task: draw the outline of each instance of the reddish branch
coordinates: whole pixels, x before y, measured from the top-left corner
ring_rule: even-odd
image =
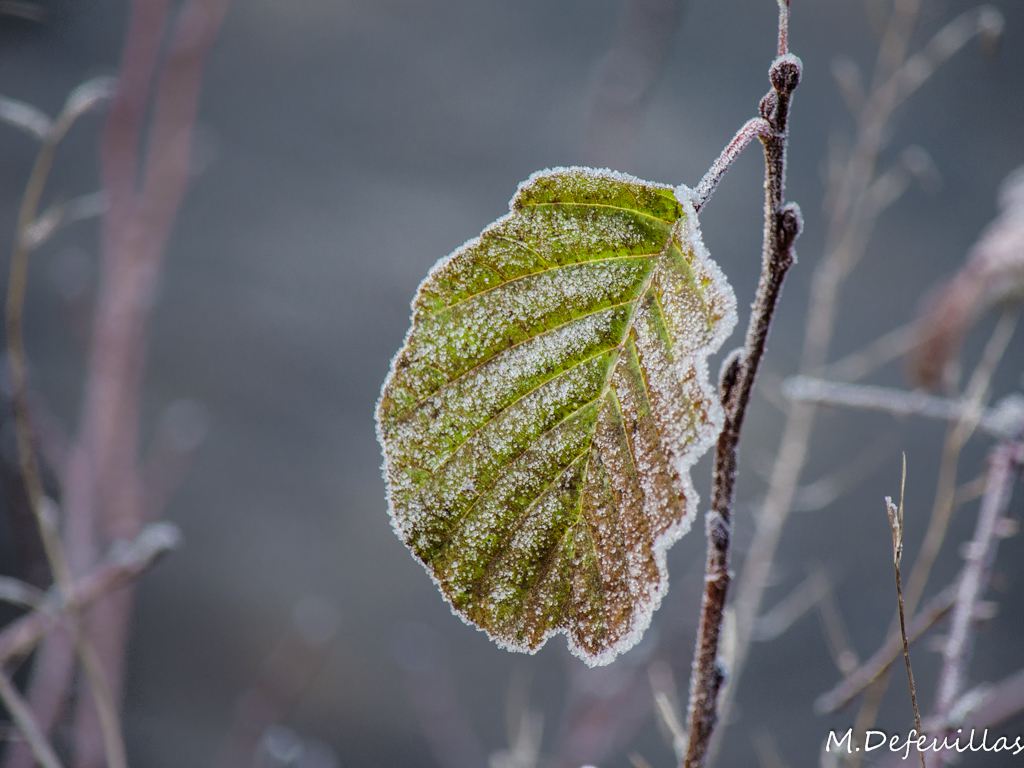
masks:
[[[704,592],[691,678],[688,722],[689,740],[683,768],[698,768],[704,764],[713,731],[717,723],[718,698],[726,673],[718,656],[729,581],[729,554],[739,441],[744,419],[785,277],[795,258],[793,246],[801,225],[798,207],[784,202],[788,119],[791,97],[800,80],[801,68],[799,60],[788,53],[788,0],[780,0],[779,56],[770,69],[771,89],[761,102],[760,113],[773,130],[761,137],[765,159],[764,231],[761,275],[743,349],[727,362],[722,382],[722,396],[726,421],[716,447],[711,508],[706,519],[708,546]]]

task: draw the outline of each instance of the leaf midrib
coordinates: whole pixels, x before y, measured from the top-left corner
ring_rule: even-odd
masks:
[[[664,250],[653,253],[631,254],[557,264],[510,278],[505,279],[501,282],[483,289],[449,304],[428,313],[431,317],[440,318],[448,312],[478,298],[522,280],[560,270],[575,267],[584,267],[619,261],[634,259],[649,259],[661,256]]]
[[[655,263],[646,277],[642,286],[633,298],[575,316],[542,332],[503,348],[450,380],[410,408],[409,412],[399,419],[399,423],[409,420],[417,410],[438,393],[501,356],[522,345],[563,329],[570,325],[605,311],[631,305],[622,338],[613,345],[606,347],[547,378],[494,413],[484,422],[476,427],[438,463],[432,474],[444,468],[458,451],[471,439],[509,409],[546,385],[586,363],[613,349],[617,349],[619,353],[628,339],[635,320],[637,308],[651,289],[659,265]],[[663,256],[672,245],[674,237],[670,229],[668,241],[661,251],[650,257],[654,261]],[[607,392],[612,372],[618,360],[618,355],[609,367],[601,392]]]
[[[655,221],[670,228],[685,215],[682,211],[675,219],[667,220],[655,215],[632,208],[605,203],[600,203],[576,201],[548,201],[532,202],[523,203],[523,207],[576,207],[599,208],[622,211]]]
[[[608,366],[604,381],[598,394],[556,424],[543,432],[518,454],[503,463],[493,482],[476,494],[467,509],[456,518],[447,529],[447,537],[440,550],[443,556],[452,540],[451,532],[460,523],[467,518],[480,499],[494,488],[501,479],[500,469],[508,466],[527,452],[543,436],[575,416],[586,408],[607,398],[611,391],[611,382],[623,351],[629,342],[638,307],[652,287],[654,278],[659,267],[656,263],[635,298],[621,339],[612,347],[604,349],[600,355],[614,349],[616,353]],[[553,478],[518,512],[510,530],[499,547],[488,558],[483,574],[468,587],[474,595],[484,583],[495,565],[509,548],[514,537],[526,519],[530,510],[581,456],[587,455],[587,462],[583,471],[576,513],[566,525],[566,530],[572,530],[582,521],[586,526],[586,533],[597,563],[596,543],[588,521],[583,514],[582,507],[599,414],[585,441],[586,448],[557,470]],[[581,361],[534,388],[531,393],[582,365],[587,361]],[[603,580],[598,566],[598,581],[601,585],[601,601],[605,604]],[[673,236],[670,231],[669,240],[659,255],[663,255],[672,244]],[[498,416],[500,412],[487,422]]]

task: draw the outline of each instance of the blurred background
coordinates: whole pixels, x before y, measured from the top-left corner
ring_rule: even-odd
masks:
[[[411,296],[430,265],[503,213],[518,182],[540,167],[577,164],[609,166],[657,181],[694,184],[736,129],[756,112],[775,47],[776,3],[592,0],[499,2],[382,0],[235,1],[204,66],[186,193],[169,235],[150,310],[141,405],[141,454],[150,457],[163,518],[182,528],[183,545],[140,580],[126,659],[124,729],[130,763],[139,766],[504,766],[521,768],[538,738],[542,766],[672,766],[672,741],[658,714],[652,687],[668,710],[684,704],[705,554],[699,525],[670,552],[671,589],[643,642],[607,669],[586,670],[557,637],[534,657],[508,654],[456,618],[389,528],[372,414],[381,383],[407,328]],[[830,360],[840,358],[914,319],[930,289],[959,268],[998,207],[998,185],[1024,158],[1024,3],[999,0],[1005,27],[998,48],[973,40],[929,79],[887,126],[879,167],[898,165],[907,145],[923,147],[908,190],[881,214],[858,268],[843,279]],[[900,450],[908,453],[907,558],[913,558],[930,507],[946,424],[827,408],[818,417],[802,482],[829,489],[790,514],[763,602],[769,612],[814,574],[825,574],[852,648],[863,660],[879,646],[894,613],[890,540],[881,497],[898,492]],[[827,245],[825,194],[830,156],[850,145],[856,122],[832,74],[873,63],[888,2],[794,2],[791,42],[806,66],[792,115],[788,197],[801,203],[806,222],[742,445],[735,566],[742,568],[784,423],[781,381],[798,370],[814,267]],[[852,727],[854,710],[815,715],[814,700],[840,679],[819,612],[809,605],[768,642],[754,642],[735,699],[720,765],[815,765],[828,729]],[[31,385],[53,422],[77,429],[100,266],[100,225],[93,219],[63,228],[32,254],[24,325]],[[89,77],[117,74],[130,8],[124,1],[51,2],[0,14],[0,93],[54,115],[72,88]],[[737,163],[701,216],[705,240],[746,308],[757,280],[761,234],[761,158],[755,148]],[[1021,666],[1024,637],[1024,538],[1002,544],[991,596],[1001,609],[980,631],[970,680],[997,680]],[[16,522],[21,498],[11,419],[5,411],[0,506],[0,573],[47,584],[35,546]],[[107,108],[82,117],[60,148],[44,200],[67,200],[100,188],[99,144]],[[37,144],[25,133],[0,124],[0,232],[9,243]],[[961,566],[956,547],[973,531],[974,505],[958,511],[931,583],[945,586]],[[925,2],[911,39],[915,49],[974,2]],[[996,396],[1020,390],[1024,340],[1011,338],[991,386]],[[877,722],[905,732],[911,719],[902,678],[895,678]],[[914,660],[924,703],[932,703],[938,658],[924,641]],[[965,446],[961,480],[978,476],[992,442],[982,436]],[[965,341],[964,367],[972,367],[995,322],[986,316]],[[906,364],[896,358],[871,375],[874,383],[904,387]],[[706,499],[710,467],[706,459],[694,471],[695,484]],[[968,764],[1006,765],[1004,756]]]

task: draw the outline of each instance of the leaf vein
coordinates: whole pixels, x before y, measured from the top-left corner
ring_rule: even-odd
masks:
[[[504,279],[500,283],[492,285],[445,306],[432,314],[436,317],[475,299],[517,282],[548,273],[573,267],[583,267],[625,260],[653,259],[663,254],[665,249],[656,253],[633,254],[558,264],[523,274],[513,278]]]
[[[655,221],[664,226],[672,226],[678,218],[668,220],[636,209],[604,203],[599,203],[575,201],[548,201],[546,202],[525,202],[523,206],[532,207],[580,207],[608,209],[622,211]]]

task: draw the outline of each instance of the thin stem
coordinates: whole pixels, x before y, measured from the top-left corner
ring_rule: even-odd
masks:
[[[966,387],[963,401],[972,405],[951,429],[943,450],[942,464],[933,514],[926,532],[920,556],[915,562],[908,583],[908,601],[912,614],[924,591],[932,569],[944,542],[954,507],[957,467],[961,450],[978,427],[990,392],[992,379],[1015,331],[1017,317],[1007,310],[997,323],[983,351],[982,356]]]
[[[693,202],[696,211],[699,212],[717,188],[720,181],[725,174],[750,143],[755,139],[769,136],[772,131],[770,124],[763,118],[759,117],[751,119],[744,124],[725,147],[698,184],[694,191]]]
[[[908,680],[916,732],[918,736],[922,735],[922,730],[920,710],[918,702],[917,691],[910,659],[909,644],[906,628],[902,587],[902,583],[899,564],[894,565],[902,646],[904,662]],[[918,754],[922,768],[926,768],[924,753],[920,750]]]
[[[761,275],[743,349],[726,363],[721,386],[721,393],[725,414],[725,423],[716,447],[711,508],[705,521],[708,544],[704,592],[691,677],[688,722],[689,740],[683,768],[698,768],[705,764],[711,738],[718,720],[718,699],[725,675],[718,655],[729,582],[729,555],[738,448],[743,423],[785,277],[795,258],[793,246],[801,225],[799,212],[795,205],[784,205],[784,195],[788,116],[792,92],[798,86],[801,70],[799,60],[784,51],[770,69],[772,89],[761,101],[761,116],[773,129],[761,138],[765,160],[764,226]],[[787,37],[788,3],[780,3],[780,50]]]
[[[788,35],[789,27],[790,0],[778,0],[778,5],[779,11],[778,16],[779,20],[778,29],[777,55],[781,57],[789,53]]]
[[[903,655],[912,705],[916,734],[921,737],[922,731],[920,711],[910,655],[906,624],[904,600],[900,565],[902,560],[904,531],[904,507],[906,476],[906,457],[904,453],[902,464],[899,504],[893,504],[891,498],[886,497],[885,502],[893,537],[893,561],[897,598],[900,633]],[[926,768],[924,753],[919,750],[918,754],[922,768]]]
[[[156,563],[159,558],[177,546],[180,535],[175,527],[165,522],[148,526],[132,543],[116,545],[102,563],[73,583],[66,594],[53,589],[42,605],[6,626],[0,633],[0,665],[29,654],[42,638],[61,625],[65,617],[86,608],[101,598],[133,582]]]
[[[832,713],[849,704],[853,699],[887,672],[900,655],[900,638],[889,636],[872,656],[854,670],[835,688],[819,697],[815,703],[815,710],[820,713]],[[915,642],[948,615],[954,604],[956,593],[955,585],[950,585],[934,596],[914,616],[905,634],[910,642]]]
[[[965,670],[969,658],[976,610],[989,581],[1000,534],[1000,525],[1008,509],[1014,483],[1024,459],[1024,444],[1011,442],[999,446],[993,452],[986,491],[982,501],[973,539],[969,546],[967,560],[960,580],[949,632],[943,652],[943,661],[936,707],[936,716],[940,721],[947,721],[955,703],[964,686]],[[947,722],[943,722],[943,727],[952,726]]]
[[[948,430],[943,446],[932,510],[920,550],[909,575],[905,600],[907,613],[914,615],[922,598],[933,568],[944,543],[955,506],[958,464],[963,447],[976,430],[988,396],[992,379],[1014,332],[1015,318],[1008,311],[1000,318],[965,389],[963,400],[974,405]],[[888,677],[884,673],[867,689],[856,719],[855,733],[863,733],[875,722],[888,686]],[[855,752],[853,760],[857,763],[864,752]],[[897,632],[894,627],[889,633]]]
[[[57,148],[70,126],[68,120],[57,120],[45,135],[27,182],[18,213],[13,251],[10,262],[6,306],[6,331],[12,386],[12,398],[19,469],[31,510],[36,520],[46,557],[57,584],[63,588],[71,584],[71,576],[57,530],[46,519],[46,499],[33,442],[28,391],[28,378],[23,326],[24,308],[28,282],[30,249],[28,233],[36,219],[44,189],[52,167]]]
[[[829,174],[825,204],[829,219],[823,255],[813,269],[800,369],[804,373],[821,373],[827,361],[844,277],[855,267],[866,251],[877,210],[868,200],[877,162],[895,111],[900,105],[895,89],[883,87],[894,71],[906,62],[910,31],[914,28],[919,2],[902,0],[890,18],[864,104],[858,116],[852,151],[839,163],[834,163]],[[811,403],[795,403],[788,409],[785,425],[763,505],[756,514],[753,539],[738,581],[734,603],[737,633],[730,683],[723,692],[722,712],[728,711],[751,648],[751,634],[771,575],[781,537],[792,510],[801,475],[808,456],[818,408]],[[860,368],[842,379],[862,375],[864,368],[878,363],[872,352],[871,360],[849,360]],[[891,355],[898,342],[885,347],[884,355]],[[894,634],[886,642],[899,642]],[[724,731],[717,730],[716,743]],[[859,752],[852,759],[859,761]]]
[[[19,468],[31,510],[36,520],[45,554],[59,592],[67,604],[73,587],[72,575],[51,504],[46,497],[34,448],[30,415],[23,321],[32,240],[30,233],[37,219],[43,192],[50,174],[58,146],[77,118],[107,96],[106,84],[90,81],[71,93],[64,108],[47,133],[34,163],[18,213],[14,247],[11,260],[6,309],[7,338],[12,376],[16,437]],[[125,766],[123,739],[110,691],[103,683],[101,669],[95,661],[95,653],[80,630],[79,616],[71,609],[71,635],[87,676],[90,680],[93,702],[101,718],[101,743],[112,768]],[[45,740],[46,724],[41,727],[33,718],[31,724]]]
[[[897,416],[919,416],[944,421],[957,422],[977,411],[977,404],[967,401],[936,396],[920,391],[908,391],[892,388],[830,381],[804,376],[798,376],[787,380],[783,386],[784,395],[798,402],[875,411]],[[978,418],[978,428],[998,438],[1005,439],[1018,432],[1024,419],[1024,413],[1016,413],[1014,408],[1005,413],[997,407],[982,410]]]
[[[145,501],[138,464],[138,425],[147,323],[165,244],[189,177],[189,155],[204,65],[230,0],[190,0],[179,7],[168,0],[134,0],[115,102],[106,124],[101,150],[101,170],[108,206],[102,228],[102,264],[77,436],[61,480],[65,528],[63,538],[71,568],[76,574],[95,564],[102,546],[118,539],[132,539],[143,525]],[[93,669],[102,671],[103,679],[93,679],[89,687],[101,692],[109,690],[114,703],[121,699],[124,657],[132,598],[129,588],[96,603],[85,618],[86,636],[96,651],[81,658],[86,677],[96,678]],[[29,698],[45,733],[53,727],[64,706],[75,669],[72,643],[66,634],[55,634],[44,641],[33,667]],[[78,696],[74,716],[74,752],[78,768],[115,765],[103,743],[117,708],[92,706],[87,696]],[[5,756],[5,768],[27,768],[31,760],[24,750],[14,748]],[[163,40],[172,13],[178,17],[174,32],[164,45]]]
[[[956,703],[954,710],[963,710],[965,714],[962,725],[965,736],[972,729],[976,732],[1002,725],[1018,717],[1024,710],[1024,670],[1019,670],[996,682],[983,684],[964,693]],[[953,747],[936,751],[936,758],[941,760],[947,757],[952,762],[964,754]],[[905,764],[898,752],[884,762],[879,764],[879,768],[902,768]]]
[[[62,768],[62,764],[37,723],[29,707],[5,672],[0,669],[0,699],[19,731],[25,739],[31,753],[39,765],[43,768]]]

